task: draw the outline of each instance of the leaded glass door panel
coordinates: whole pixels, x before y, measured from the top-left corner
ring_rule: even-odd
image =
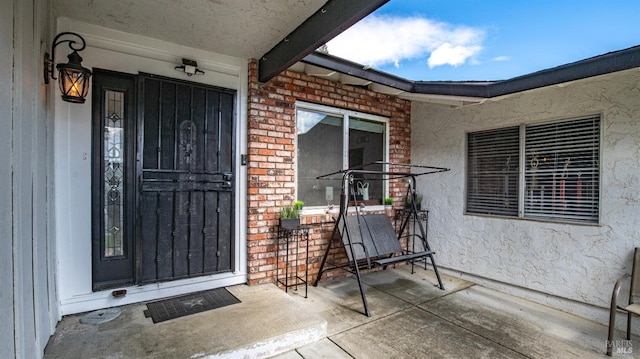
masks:
[[[92,216],[93,220],[92,231],[92,274],[94,290],[126,285],[134,283],[135,262],[134,243],[134,234],[135,216],[133,211],[135,199],[135,132],[136,128],[135,105],[135,76],[122,74],[96,69],[94,73],[93,100],[93,153]]]

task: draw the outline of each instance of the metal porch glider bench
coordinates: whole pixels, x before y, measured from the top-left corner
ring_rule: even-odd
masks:
[[[410,212],[417,218],[416,196],[415,185],[416,176],[433,173],[449,171],[445,168],[378,162],[317,177],[319,179],[342,174],[342,190],[339,216],[335,219],[335,223],[331,239],[324,256],[314,286],[317,286],[324,272],[338,268],[346,270],[354,274],[357,280],[362,299],[365,315],[370,316],[360,274],[361,270],[371,269],[375,267],[385,268],[389,265],[406,262],[413,262],[421,259],[430,261],[438,281],[438,288],[445,289],[434,259],[434,253],[431,249],[426,239],[426,231],[421,221],[416,222],[419,231],[411,235],[405,235],[409,230],[408,224],[412,217],[411,215],[403,217],[398,235],[389,217],[384,214],[363,214],[356,194],[354,176],[374,176],[386,180],[407,178],[408,182],[407,195],[412,197]],[[334,264],[326,268],[328,255],[335,246],[340,246],[345,250],[348,264],[344,265]],[[411,251],[403,248],[399,239],[404,236],[421,242],[422,251]],[[385,170],[370,170],[366,168],[371,165],[385,168]],[[411,173],[411,168],[421,170],[421,173]]]

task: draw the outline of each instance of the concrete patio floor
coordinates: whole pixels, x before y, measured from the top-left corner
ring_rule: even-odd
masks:
[[[350,277],[329,281],[316,288],[309,286],[308,298],[304,298],[304,289],[286,293],[272,284],[249,286],[240,285],[228,288],[242,303],[155,324],[143,315],[146,305],[137,304],[121,307],[123,315],[112,321],[97,325],[80,324],[80,315],[66,316],[60,323],[45,352],[45,358],[251,358],[274,357],[280,359],[319,358],[604,358],[607,327],[584,319],[455,278],[443,276],[446,291],[438,290],[433,271],[416,268],[416,273],[410,274],[410,266],[403,266],[364,275],[365,289],[372,317],[365,317],[356,280]],[[639,353],[613,355],[622,358],[640,357]],[[624,334],[618,331],[616,339],[624,339]],[[635,335],[632,343],[640,343]]]

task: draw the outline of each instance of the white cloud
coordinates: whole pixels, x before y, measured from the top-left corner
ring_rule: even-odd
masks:
[[[510,57],[506,56],[498,56],[493,58],[489,61],[493,62],[497,62],[510,61]]]
[[[485,30],[464,26],[456,26],[419,17],[396,17],[371,15],[353,26],[329,42],[327,46],[330,54],[369,66],[378,66],[392,63],[398,68],[402,60],[429,57],[427,62],[430,67],[445,65],[458,66],[477,55],[482,49],[482,42],[485,36]]]
[[[455,46],[449,43],[444,43],[432,52],[427,62],[430,68],[443,65],[450,65],[456,67],[465,63],[468,58],[480,51],[481,47],[479,46],[465,46],[461,45]]]

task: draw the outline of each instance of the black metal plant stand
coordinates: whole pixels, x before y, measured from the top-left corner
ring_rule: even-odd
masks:
[[[309,244],[309,228],[304,226],[292,229],[285,228],[278,226],[276,265],[277,280],[277,284],[282,285],[287,293],[289,288],[293,288],[297,291],[299,286],[304,285],[305,292],[304,297],[307,298],[307,292],[308,286],[307,282],[308,272]],[[285,252],[284,257],[284,276],[279,275],[281,274],[280,261],[281,257],[280,252],[283,248]],[[300,246],[304,245],[305,255],[304,262],[300,258]],[[305,264],[301,268],[301,263]]]
[[[418,209],[415,213],[409,208],[400,208],[395,210],[394,219],[394,224],[398,232],[403,234],[398,238],[402,243],[404,240],[405,250],[406,253],[414,253],[426,250],[431,250],[427,240],[428,230],[428,219],[429,211],[424,209]],[[420,259],[411,261],[412,267],[412,275],[414,272],[414,266],[415,262],[421,260],[424,264],[424,268],[427,269],[427,262],[425,257]],[[420,232],[417,222],[421,222],[422,226],[424,226],[424,237]]]

